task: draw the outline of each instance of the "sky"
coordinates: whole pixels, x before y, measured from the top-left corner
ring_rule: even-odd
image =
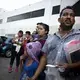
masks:
[[[41,1],[43,0],[0,0],[0,8],[3,8],[4,10],[11,11],[15,9],[17,9],[25,6],[31,4]]]

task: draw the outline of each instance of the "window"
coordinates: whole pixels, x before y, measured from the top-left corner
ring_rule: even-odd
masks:
[[[52,10],[52,14],[59,14],[60,10],[60,5],[56,5],[58,6],[53,6]]]
[[[72,6],[75,12],[75,16],[80,16],[80,0]]]
[[[29,12],[30,13],[26,13],[14,16],[10,17],[8,17],[7,22],[10,22],[19,20],[26,19],[30,18],[31,13]]]
[[[3,20],[1,18],[0,20],[0,24],[1,24]]]
[[[44,9],[40,9],[42,10],[33,11],[31,17],[32,18],[42,16],[44,16]]]
[[[42,9],[38,10],[26,13],[14,16],[8,17],[7,22],[10,22],[20,20],[31,18],[44,16],[44,10],[46,9]]]

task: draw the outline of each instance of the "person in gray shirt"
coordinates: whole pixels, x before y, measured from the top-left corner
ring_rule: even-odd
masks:
[[[58,32],[54,33],[54,35],[48,37],[45,44],[42,49],[42,53],[43,52],[47,54],[47,64],[56,64],[58,68],[58,72],[59,71],[62,78],[63,79],[56,79],[59,80],[80,80],[80,54],[79,54],[75,56],[76,55],[72,55],[70,54],[80,53],[80,31],[78,30],[73,29],[73,26],[75,22],[75,13],[72,7],[70,6],[68,6],[63,9],[62,10],[60,13],[60,18],[59,16],[58,20],[60,24]],[[77,48],[73,47],[76,46],[77,46]],[[76,52],[77,51],[79,52]],[[54,71],[53,72],[54,74]]]

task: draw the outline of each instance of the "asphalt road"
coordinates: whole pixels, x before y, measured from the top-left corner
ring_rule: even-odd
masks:
[[[10,60],[10,58],[0,57],[0,80],[19,80],[20,70],[19,72],[15,72],[15,61],[13,67],[13,72],[12,73],[8,73],[8,69]]]

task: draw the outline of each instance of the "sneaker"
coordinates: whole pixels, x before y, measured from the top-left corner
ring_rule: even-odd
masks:
[[[13,72],[12,71],[12,67],[9,67],[8,70],[9,73]]]
[[[15,72],[18,72],[18,67],[16,67],[15,70]]]

